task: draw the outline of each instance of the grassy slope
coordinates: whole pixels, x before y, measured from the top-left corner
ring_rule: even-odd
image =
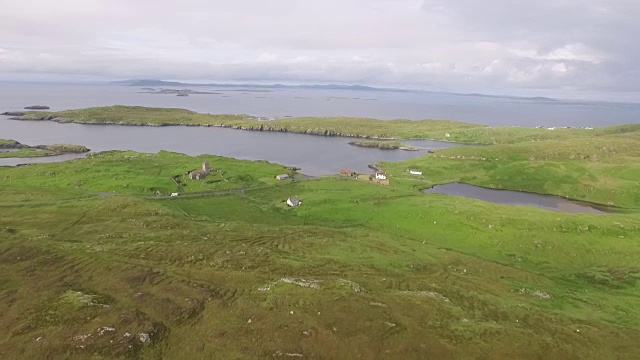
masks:
[[[444,120],[430,120],[416,121],[404,120],[382,121],[373,119],[336,117],[332,118],[295,118],[270,121],[260,121],[247,115],[217,115],[201,114],[182,109],[153,108],[122,106],[113,106],[56,112],[32,112],[27,114],[26,118],[42,118],[57,117],[83,123],[110,123],[140,125],[144,124],[161,125],[193,125],[226,126],[254,130],[284,131],[325,135],[336,135],[387,138],[420,138],[489,144],[498,143],[514,143],[532,141],[538,141],[607,134],[631,129],[638,130],[640,125],[623,125],[592,130],[578,129],[560,129],[554,130],[511,127],[491,127]]]
[[[229,358],[268,358],[278,353],[301,353],[310,358],[324,357],[403,358],[537,358],[543,353],[550,358],[577,359],[640,355],[635,339],[640,335],[638,270],[640,218],[634,215],[566,215],[522,208],[511,208],[453,198],[420,196],[412,192],[351,181],[325,179],[249,191],[244,195],[227,195],[193,199],[151,200],[117,197],[48,206],[0,208],[3,237],[0,247],[0,310],[4,315],[0,321],[0,340],[6,356],[40,357],[44,353],[54,356],[84,357],[95,352],[109,356],[188,359],[208,354]],[[321,281],[319,289],[301,287],[277,281],[286,277]],[[300,209],[288,209],[281,201],[294,193],[305,201]],[[152,344],[145,346],[123,334],[152,333]],[[81,302],[81,296],[95,295],[94,306]],[[553,296],[545,301],[533,294],[540,290]],[[84,341],[74,336],[93,334]],[[100,335],[102,327],[116,328]],[[257,290],[271,284],[270,291]]]
[[[155,154],[146,154],[127,151],[112,151],[93,154],[88,158],[66,163],[63,167],[56,163],[33,166],[9,168],[0,173],[0,186],[30,186],[34,188],[66,188],[141,195],[154,195],[157,191],[165,195],[173,192],[186,193],[227,190],[276,184],[275,175],[290,172],[286,167],[261,161],[241,161],[215,156],[191,157],[177,153],[163,152]],[[189,180],[185,173],[200,168],[204,160],[208,160],[215,171],[202,181]],[[180,175],[182,179],[178,185],[171,177]]]
[[[393,180],[401,186],[425,188],[440,183],[462,181],[488,187],[546,193],[604,204],[627,208],[640,208],[640,144],[639,132],[620,135],[613,135],[582,139],[575,139],[482,147],[458,147],[437,151],[435,154],[398,163],[390,163],[383,165],[391,174]],[[409,168],[423,170],[423,176],[415,177],[406,173]]]
[[[91,356],[190,359],[209,355],[224,358],[282,358],[298,352],[308,358],[517,358],[596,359],[640,357],[640,265],[640,216],[637,211],[603,216],[563,214],[522,207],[503,206],[462,198],[421,194],[415,189],[437,183],[462,180],[483,185],[553,193],[640,209],[638,194],[638,132],[609,129],[590,138],[509,145],[452,148],[401,163],[384,164],[392,179],[390,188],[336,178],[296,182],[276,182],[272,177],[285,170],[279,165],[206,156],[195,158],[173,153],[145,154],[112,151],[69,163],[0,169],[0,191],[16,201],[83,197],[84,201],[14,206],[0,205],[0,335],[0,354],[13,358],[63,357],[86,358]],[[247,187],[243,194],[151,199],[131,195],[148,195],[155,188],[174,191],[170,176],[196,168],[206,158],[230,181],[210,184],[190,180],[184,192]],[[288,277],[319,281],[317,290],[278,281]],[[289,209],[282,201],[293,195],[301,197],[303,207]],[[151,333],[152,343],[144,345],[136,338],[138,333]],[[424,169],[423,177],[409,176],[405,171],[408,167]],[[129,195],[96,198],[94,193],[106,191]]]

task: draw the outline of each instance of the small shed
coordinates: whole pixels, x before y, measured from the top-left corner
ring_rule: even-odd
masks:
[[[301,205],[303,203],[296,197],[292,197],[288,199],[287,200],[287,205],[290,207],[296,207]]]
[[[176,197],[180,194],[178,193],[174,193],[176,192],[170,194],[172,195],[169,196],[174,197]]]
[[[289,175],[287,174],[279,174],[281,175],[277,175],[276,178],[278,180],[285,180],[289,178]]]
[[[354,176],[355,172],[351,170],[341,170],[340,173],[341,176]]]
[[[413,175],[422,175],[423,173],[422,171],[418,170],[409,170],[409,173]]]

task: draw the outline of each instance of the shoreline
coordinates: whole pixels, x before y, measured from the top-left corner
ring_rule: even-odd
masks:
[[[401,140],[422,140],[438,142],[450,144],[471,145],[488,145],[487,143],[477,142],[471,142],[451,141],[443,139],[420,137],[382,137],[360,134],[346,134],[338,132],[324,131],[313,132],[311,131],[301,131],[285,128],[275,128],[263,127],[262,122],[260,127],[225,124],[201,124],[179,123],[162,123],[158,124],[152,123],[132,123],[120,121],[114,121],[76,120],[50,116],[36,117],[28,117],[20,116],[4,115],[8,120],[21,121],[31,121],[35,122],[44,121],[49,121],[61,124],[98,125],[103,125],[145,127],[209,127],[258,132],[275,132],[327,137],[337,137],[357,139],[384,140],[384,141]],[[423,149],[412,150],[408,149],[401,149],[409,151],[419,151]]]
[[[116,106],[99,107],[53,112],[4,112],[9,119],[23,121],[47,121],[93,125],[113,125],[162,127],[167,126],[214,127],[240,130],[276,132],[359,139],[382,140],[429,140],[450,144],[473,145],[489,145],[527,143],[554,140],[564,140],[589,136],[613,135],[617,133],[640,130],[640,124],[631,124],[615,125],[598,128],[528,128],[513,126],[489,126],[446,120],[379,120],[371,118],[336,117],[303,117],[289,118],[270,121],[260,121],[261,118],[244,114],[209,114],[174,108],[154,108],[139,106]]]
[[[36,145],[32,146],[24,144],[14,140],[0,140],[0,149],[5,150],[17,150],[12,152],[12,151],[0,153],[1,154],[9,154],[15,156],[0,156],[0,159],[21,159],[38,158],[51,157],[72,154],[83,154],[88,153],[92,150],[84,146],[80,145],[62,144],[40,145]],[[31,153],[21,153],[22,150],[29,151],[34,151]]]
[[[422,149],[410,146],[405,145],[397,141],[392,142],[382,141],[352,141],[347,144],[358,147],[367,148],[371,148],[388,151],[402,150],[405,151],[419,151],[424,150],[434,152],[427,149]]]

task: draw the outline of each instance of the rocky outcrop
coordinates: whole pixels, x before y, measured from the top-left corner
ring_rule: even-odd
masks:
[[[0,115],[9,116],[23,116],[26,114],[22,112],[18,112],[8,111],[10,112],[5,112],[1,114]]]
[[[79,145],[61,144],[55,144],[53,145],[39,145],[30,147],[33,149],[46,150],[54,152],[58,154],[77,153],[85,153],[91,151],[87,147]]]
[[[47,110],[51,108],[47,106],[37,105],[33,105],[31,106],[27,106],[23,109],[32,110]]]
[[[4,140],[0,141],[0,149],[16,149],[27,148],[30,146],[26,145],[25,145],[13,140]]]

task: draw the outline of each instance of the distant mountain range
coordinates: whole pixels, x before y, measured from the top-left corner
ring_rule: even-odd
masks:
[[[266,85],[262,84],[234,84],[212,83],[188,83],[168,81],[141,79],[143,80],[134,79],[132,80],[127,80],[110,82],[110,84],[127,86],[148,87],[159,87],[163,86],[174,87],[183,87],[188,86],[193,87],[200,86],[234,88],[250,88],[273,89],[314,89],[337,90],[375,91],[398,92],[420,92],[415,90],[400,89],[394,88],[381,88],[359,85],[341,85],[337,84],[315,85],[295,85],[273,84]]]
[[[115,81],[109,83],[114,85],[144,87],[202,87],[241,88],[268,89],[309,89],[332,90],[372,91],[412,93],[443,94],[457,96],[482,97],[491,98],[535,101],[542,102],[558,102],[559,100],[546,97],[525,97],[502,95],[491,95],[476,93],[464,93],[446,92],[392,88],[385,88],[360,85],[342,85],[338,84],[310,85],[258,84],[253,84],[249,83],[241,84],[207,83],[191,83],[146,79],[133,79],[129,80]]]

